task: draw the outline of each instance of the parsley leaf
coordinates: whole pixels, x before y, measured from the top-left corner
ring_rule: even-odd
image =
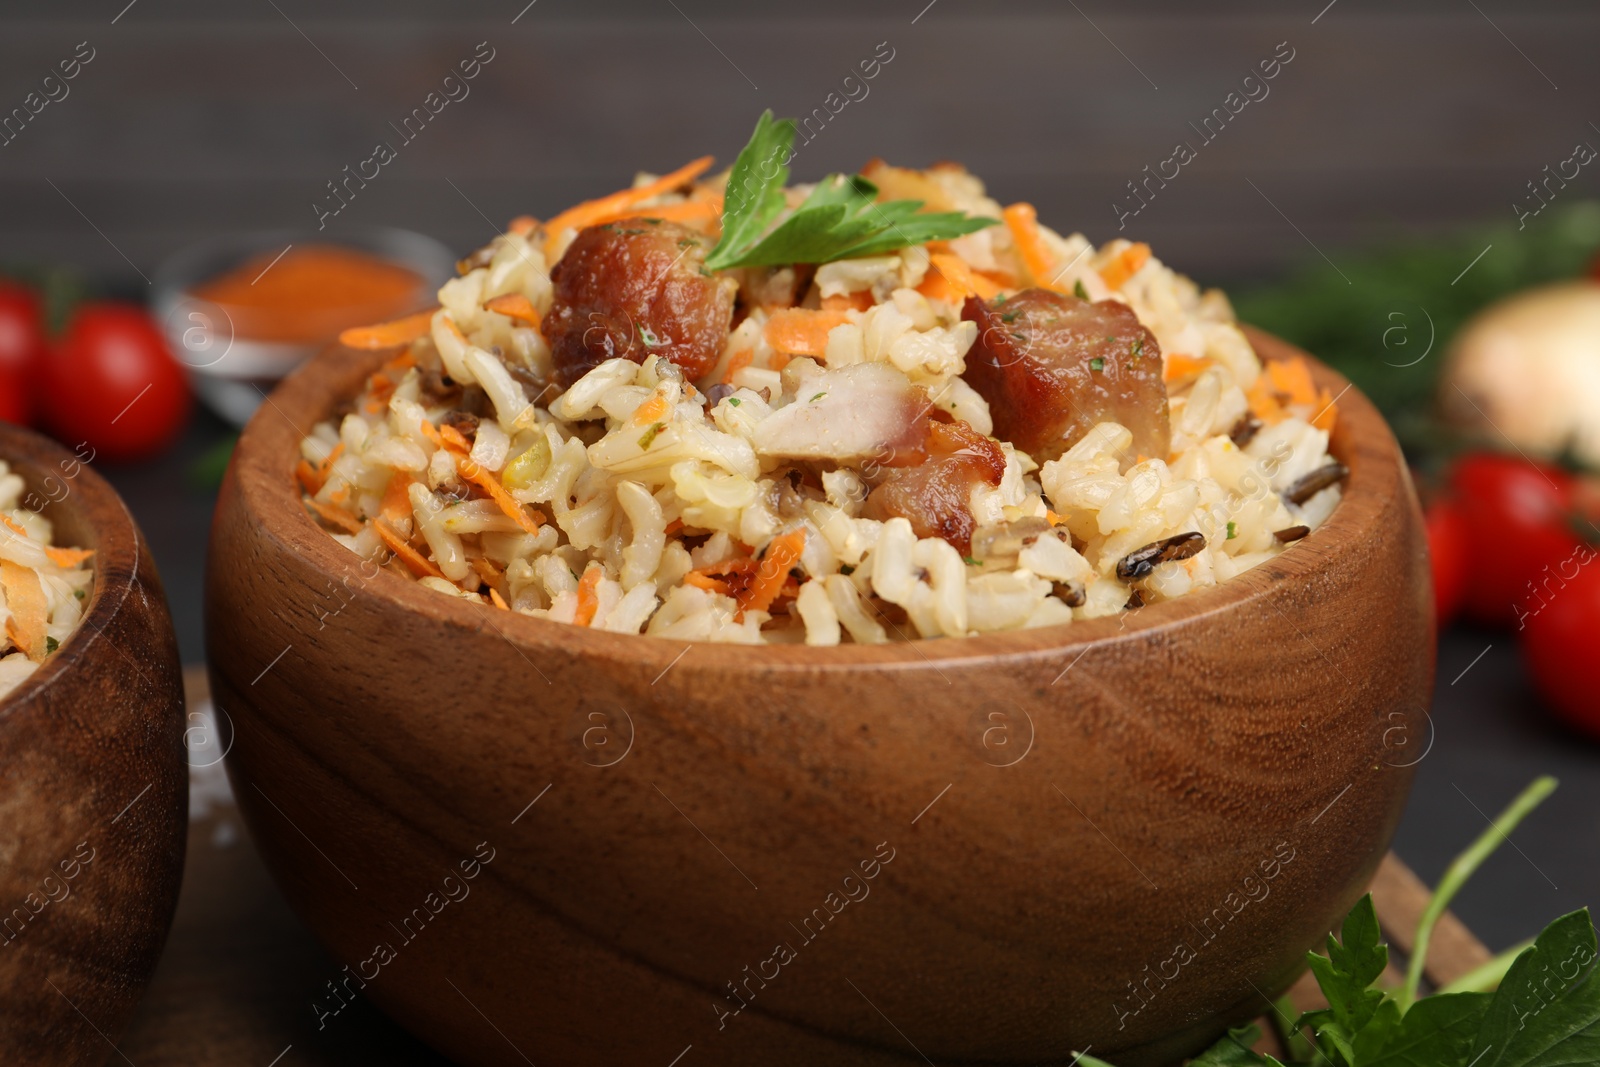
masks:
[[[1090,368],[1094,371],[1100,371],[1104,369],[1104,362],[1103,358],[1097,357],[1090,360]]]
[[[60,645],[58,640],[51,636],[46,636],[46,654],[53,653],[59,649]]]
[[[1232,1029],[1214,1045],[1189,1063],[1189,1067],[1263,1067],[1267,1065],[1282,1067],[1281,1062],[1270,1056],[1263,1056],[1252,1051],[1252,1047],[1261,1036],[1260,1027],[1250,1025]]]
[[[1237,524],[1233,521],[1229,521],[1226,526],[1226,540],[1234,539],[1237,535]]]
[[[804,202],[779,222],[785,206],[784,190],[795,130],[794,120],[773,120],[770,109],[762,115],[751,138],[730,171],[721,238],[706,259],[706,266],[716,271],[738,267],[820,263],[883,254],[904,247],[961,236],[997,224],[998,220],[955,212],[922,213],[922,201],[900,200],[877,203],[877,186],[860,176],[830,175],[818,182]]]
[[[1087,301],[1090,299],[1086,289],[1081,279],[1074,281],[1074,294],[1077,298]]]
[[[1341,928],[1341,940],[1337,941],[1330,935],[1327,940],[1327,956],[1308,952],[1308,963],[1330,1007],[1305,1014],[1294,1029],[1310,1025],[1319,1039],[1341,1052],[1346,1063],[1357,1062],[1351,1045],[1357,1033],[1373,1018],[1384,998],[1383,992],[1367,988],[1382,974],[1387,963],[1387,948],[1381,942],[1381,933],[1371,897],[1367,894],[1348,914]]]
[[[1476,1067],[1541,1067],[1600,1062],[1600,981],[1595,964],[1597,956],[1596,933],[1587,909],[1566,915],[1547,926],[1532,945],[1517,957],[1488,1006],[1465,1061],[1480,1056]],[[1438,997],[1420,1000],[1413,1012],[1429,1001]]]
[[[638,440],[639,447],[643,450],[648,450],[653,442],[661,431],[666,428],[666,422],[656,422],[650,426]]]

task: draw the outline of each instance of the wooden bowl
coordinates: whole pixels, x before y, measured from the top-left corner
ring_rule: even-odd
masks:
[[[365,566],[308,518],[292,475],[300,434],[331,413],[385,357],[332,349],[284,382],[245,430],[221,493],[209,558],[207,620],[212,690],[238,729],[228,766],[248,827],[291,903],[346,967],[310,996],[320,1026],[337,1026],[342,1004],[363,995],[464,1065],[670,1063],[692,1045],[684,1064],[1065,1063],[1085,1047],[1122,1065],[1171,1063],[1291,984],[1308,949],[1363,892],[1401,816],[1435,668],[1431,600],[1419,510],[1399,448],[1370,402],[1318,364],[1317,381],[1343,397],[1332,449],[1350,468],[1345,499],[1326,526],[1276,559],[1216,589],[1118,616],[1051,629],[869,647],[733,647],[614,635],[483,609]],[[1269,358],[1295,350],[1255,333]]]
[[[36,1065],[99,1064],[109,1058],[160,955],[173,915],[183,868],[188,782],[184,745],[184,711],[179,654],[159,577],[134,519],[111,487],[87,465],[90,449],[74,453],[13,425],[0,423],[0,456],[29,484],[24,506],[41,505],[60,545],[93,548],[95,577],[82,624],[30,678],[0,702],[0,1004],[0,1062]]]

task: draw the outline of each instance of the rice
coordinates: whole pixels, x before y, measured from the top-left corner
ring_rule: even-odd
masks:
[[[51,522],[36,511],[22,505],[26,485],[4,460],[0,460],[0,700],[23,683],[77,628],[93,579],[89,551],[54,546]]]
[[[1275,533],[1325,523],[1341,496],[1337,481],[1296,504],[1284,494],[1299,479],[1328,465],[1332,399],[1311,389],[1303,366],[1262,367],[1221,292],[1205,291],[1126,240],[1102,246],[1037,227],[1055,291],[1124,303],[1157,341],[1164,358],[1171,447],[1165,456],[1137,455],[1128,426],[1099,420],[1058,457],[1038,460],[1009,441],[997,441],[1003,474],[970,490],[971,540],[918,534],[906,517],[871,517],[865,499],[895,460],[880,447],[892,409],[872,399],[912,385],[941,419],[990,436],[996,413],[964,376],[979,328],[934,280],[958,268],[1021,286],[1031,276],[1007,225],[926,247],[827,263],[814,270],[806,300],[839,311],[820,351],[800,356],[774,348],[769,335],[783,308],[750,302],[708,372],[692,381],[663,356],[606,359],[560,389],[549,345],[535,322],[553,308],[551,268],[574,238],[522,220],[465,262],[466,273],[444,285],[426,330],[374,375],[340,421],[320,423],[301,443],[300,477],[310,509],[344,547],[438,591],[506,611],[609,631],[697,641],[826,645],[965,635],[1059,625],[1178,597],[1222,583],[1292,547]],[[955,167],[913,172],[967,214],[1001,216],[978,179]],[[671,211],[721,192],[721,178],[648,198],[636,211]],[[1169,538],[1183,545],[1131,578],[1118,563]],[[778,269],[739,280],[781,289],[795,280]]]

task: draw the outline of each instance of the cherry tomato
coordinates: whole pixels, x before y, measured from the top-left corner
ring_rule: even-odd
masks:
[[[31,413],[34,374],[46,351],[46,337],[39,298],[34,291],[16,283],[0,281],[0,420],[26,424]]]
[[[30,405],[27,381],[19,370],[0,365],[0,421],[23,425],[27,423]]]
[[[1460,510],[1477,548],[1470,563],[1464,605],[1467,617],[1486,624],[1515,624],[1523,601],[1530,596],[1531,584],[1552,565],[1571,554],[1580,542],[1570,528],[1575,482],[1571,474],[1550,465],[1492,453],[1476,453],[1459,460],[1450,479]]]
[[[1453,619],[1459,610],[1466,591],[1471,543],[1470,528],[1459,504],[1451,499],[1443,498],[1431,502],[1426,511],[1426,527],[1432,572],[1437,624],[1441,629]]]
[[[1554,568],[1536,598],[1531,598],[1523,620],[1522,649],[1538,692],[1553,709],[1573,725],[1600,738],[1600,687],[1595,684],[1594,670],[1596,633],[1600,631],[1600,554],[1591,546],[1579,545],[1578,552]]]
[[[88,303],[78,308],[59,342],[43,363],[38,377],[40,405],[50,426],[68,444],[86,443],[102,456],[114,460],[131,460],[153,455],[171,443],[184,426],[190,403],[188,382],[182,365],[174,358],[158,325],[138,306],[111,303]]]

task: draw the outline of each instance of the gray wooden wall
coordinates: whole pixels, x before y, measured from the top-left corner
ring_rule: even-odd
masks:
[[[0,116],[18,106],[84,40],[95,57],[0,153],[0,262],[66,260],[114,281],[138,284],[169,253],[206,235],[257,228],[314,227],[324,184],[389,140],[400,152],[328,227],[403,224],[467,248],[515,213],[543,214],[625,183],[635,168],[663,170],[706,151],[729,161],[763,106],[788,115],[816,109],[884,41],[895,57],[800,155],[797,177],[854,167],[874,155],[910,164],[959,159],[984,176],[999,199],[1031,199],[1048,222],[1102,239],[1118,232],[1113,205],[1147,164],[1154,168],[1186,139],[1198,154],[1127,226],[1173,264],[1217,280],[1262,275],[1307,256],[1396,231],[1429,232],[1465,219],[1510,218],[1513,201],[1585,138],[1600,147],[1600,12],[1594,3],[1542,0],[1124,0],[934,0],[818,0],[778,3],[725,0],[470,0],[349,0],[110,0],[0,4]],[[484,40],[495,59],[408,145],[391,129]],[[1191,130],[1285,41],[1295,58],[1208,144]],[[1561,196],[1589,195],[1599,188],[1592,165]]]

